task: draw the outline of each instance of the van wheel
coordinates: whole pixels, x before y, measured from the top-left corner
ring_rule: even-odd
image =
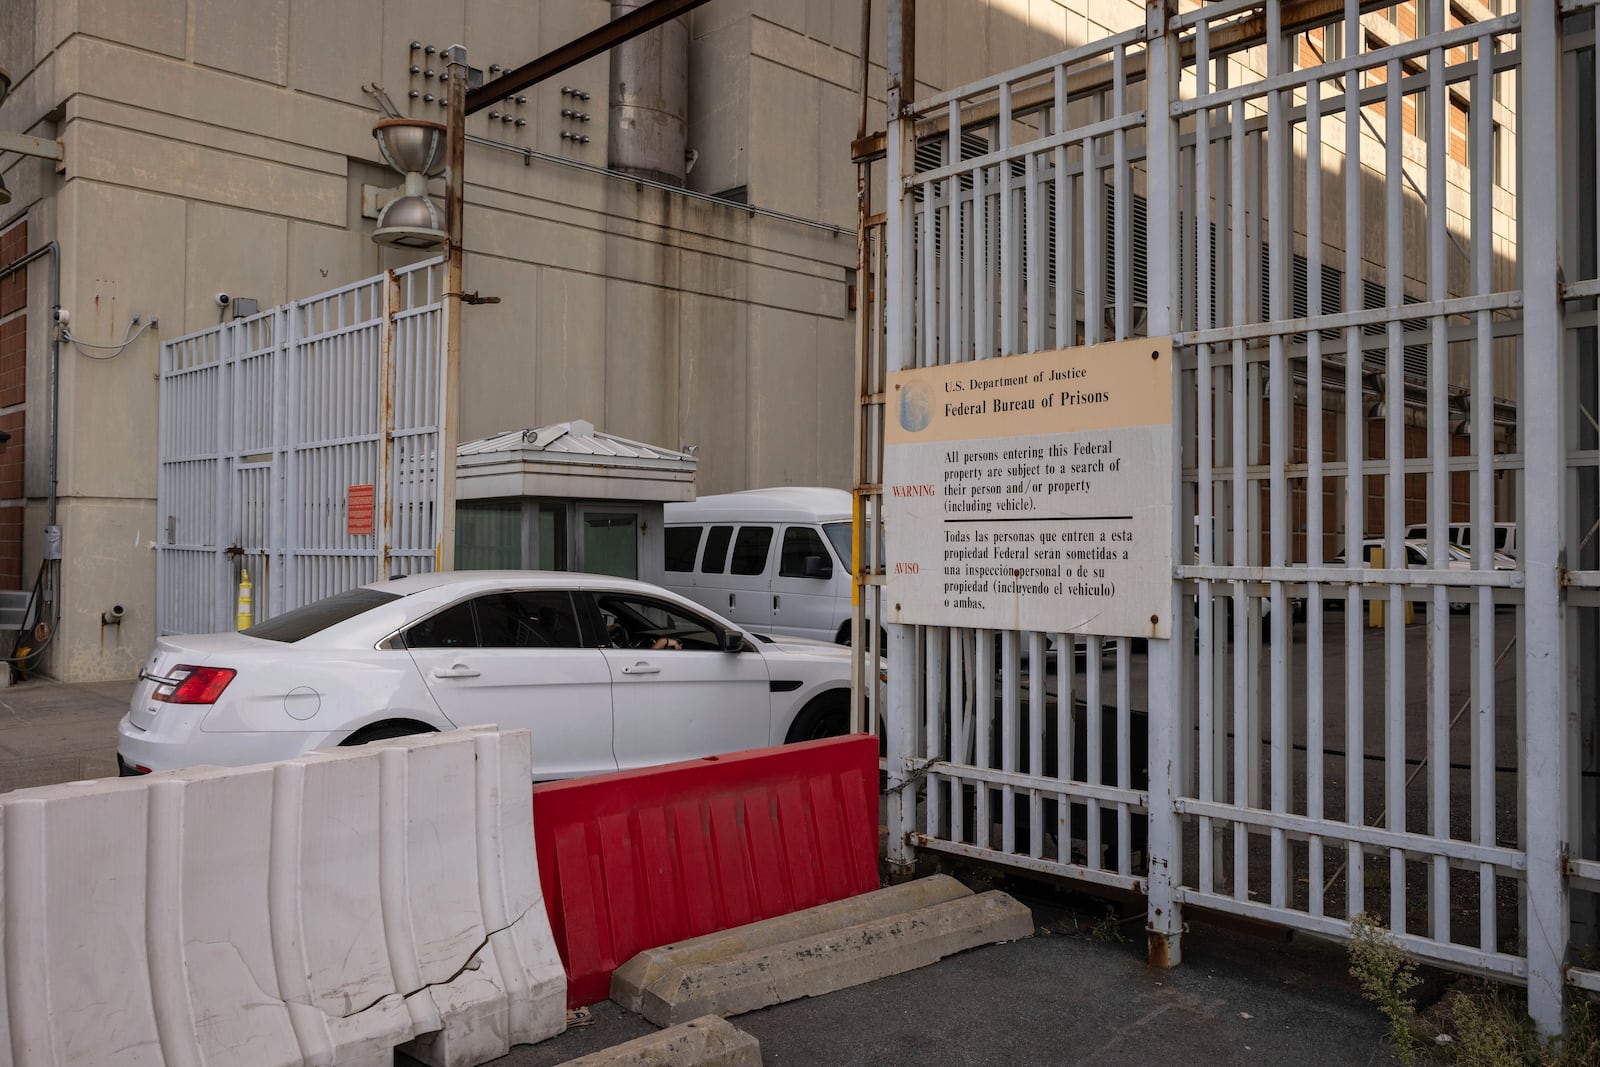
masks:
[[[375,741],[436,732],[434,728],[423,723],[407,720],[392,720],[372,724],[357,731],[341,743],[339,747],[349,747],[363,745]]]
[[[791,726],[785,740],[787,744],[845,735],[849,732],[850,722],[848,693],[839,689],[816,697],[801,710]]]

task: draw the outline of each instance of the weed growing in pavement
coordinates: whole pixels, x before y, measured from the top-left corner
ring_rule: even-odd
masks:
[[[1591,995],[1576,992],[1568,1013],[1566,1035],[1562,1042],[1545,1042],[1538,1037],[1527,1015],[1525,992],[1479,980],[1466,981],[1449,995],[1448,1023],[1454,1032],[1449,1043],[1439,1049],[1451,1062],[1468,1067],[1591,1067],[1600,1062],[1600,1007]]]
[[[1350,972],[1360,985],[1364,997],[1374,1002],[1389,1021],[1391,1043],[1398,1058],[1409,1067],[1415,1062],[1418,1042],[1414,1026],[1416,1011],[1412,991],[1420,983],[1414,964],[1403,950],[1396,945],[1386,930],[1368,915],[1358,914],[1351,919]]]
[[[1127,940],[1122,931],[1120,922],[1114,911],[1108,910],[1091,928],[1090,932],[1093,937],[1101,941],[1122,943]]]
[[[1565,1038],[1558,1042],[1541,1040],[1528,1016],[1525,991],[1477,979],[1458,982],[1427,1017],[1419,1020],[1413,992],[1420,983],[1413,960],[1372,917],[1362,914],[1351,919],[1350,971],[1367,999],[1374,1002],[1390,1023],[1390,1040],[1397,1058],[1410,1067],[1421,1054],[1465,1067],[1594,1067],[1600,1063],[1600,997],[1575,991],[1568,1013]]]

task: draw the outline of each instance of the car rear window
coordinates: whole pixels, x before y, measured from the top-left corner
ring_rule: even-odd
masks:
[[[290,643],[299,641],[381,605],[401,598],[396,594],[363,587],[350,590],[280,614],[242,631],[244,635],[261,639]]]

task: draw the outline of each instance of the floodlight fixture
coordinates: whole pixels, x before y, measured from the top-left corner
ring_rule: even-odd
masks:
[[[446,128],[443,124],[422,120],[398,118],[384,120],[375,124],[373,132],[385,161],[405,179],[403,185],[380,213],[372,237],[375,242],[405,248],[425,249],[444,244],[449,237],[444,212],[427,194],[427,180],[443,174],[446,164]]]

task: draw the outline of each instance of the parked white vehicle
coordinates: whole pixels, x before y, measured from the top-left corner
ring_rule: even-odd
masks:
[[[536,780],[567,778],[846,733],[848,728],[850,659],[847,649],[815,642],[781,642],[755,635],[662,588],[636,581],[564,572],[474,571],[410,576],[361,587],[274,617],[243,632],[160,638],[118,728],[118,760],[125,774],[203,764],[240,765],[294,757],[309,750],[476,724],[531,729]]]
[[[852,498],[847,491],[820,487],[783,487],[713,495],[665,506],[665,586],[745,627],[848,644],[851,638]]]
[[[1401,541],[1406,561],[1400,565],[1385,560],[1385,568],[1405,567],[1412,568],[1429,568],[1429,544],[1427,540],[1409,538]],[[1445,546],[1446,553],[1445,568],[1454,571],[1472,571],[1475,567],[1472,551],[1447,542]],[[1370,567],[1377,551],[1386,550],[1386,541],[1382,538],[1368,538],[1361,543],[1362,560]],[[1495,552],[1492,558],[1495,570],[1515,570],[1519,566],[1514,559],[1503,553]],[[1451,601],[1451,611],[1465,611],[1469,606],[1468,601]],[[1342,607],[1342,600],[1331,598],[1324,602],[1331,607]],[[1335,565],[1344,565],[1344,558],[1342,554],[1331,562]]]
[[[1426,539],[1408,538],[1402,542],[1406,555],[1405,567],[1429,567],[1429,544]],[[1448,542],[1445,547],[1447,555],[1446,567],[1453,570],[1471,570],[1474,566],[1473,553],[1469,550]],[[1382,538],[1368,538],[1362,542],[1362,556],[1364,561],[1370,565],[1373,559],[1375,550],[1383,550],[1387,542]],[[1495,570],[1510,570],[1518,568],[1516,561],[1505,553],[1495,552],[1492,557]],[[1342,554],[1334,560],[1335,564],[1343,564]]]
[[[1495,522],[1491,524],[1495,553],[1515,558],[1517,552],[1517,524],[1513,522]],[[1452,522],[1446,525],[1446,539],[1450,544],[1463,549],[1472,549],[1473,524],[1469,522]],[[1418,524],[1408,527],[1405,539],[1425,542],[1428,538],[1428,525]]]

